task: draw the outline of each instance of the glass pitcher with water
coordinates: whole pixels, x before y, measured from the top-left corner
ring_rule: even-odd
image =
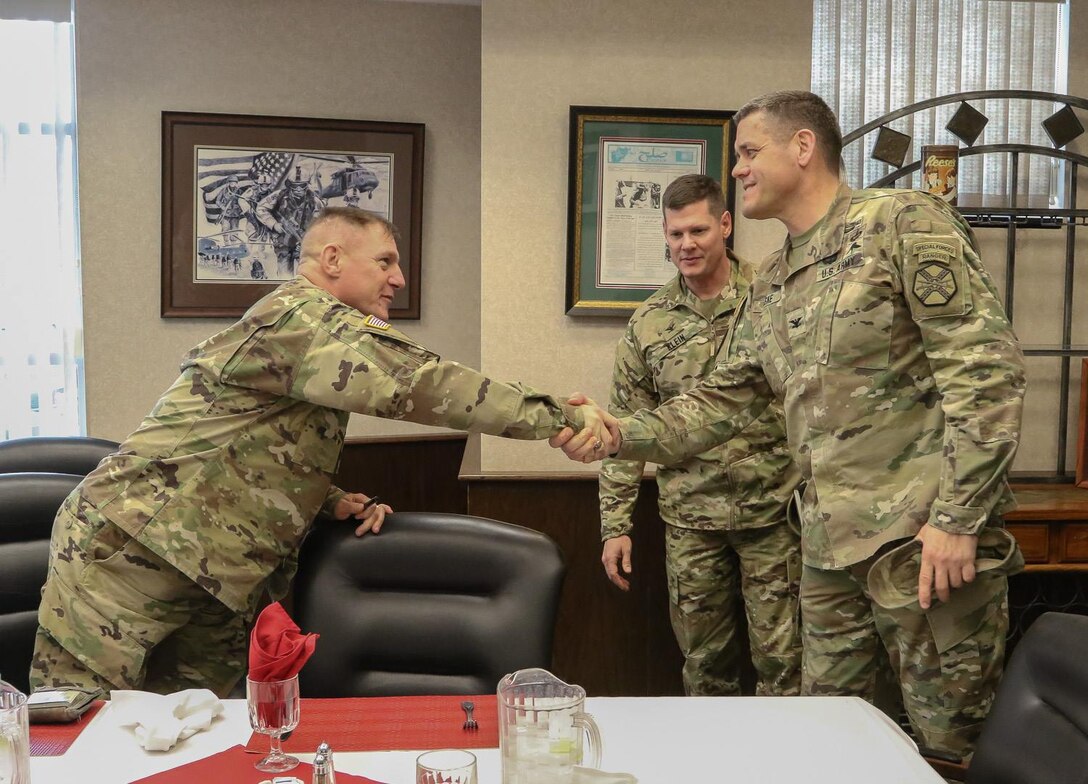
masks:
[[[600,733],[593,717],[584,712],[585,690],[579,686],[565,683],[546,670],[535,668],[509,673],[499,683],[497,688],[500,746],[502,757],[502,784],[551,784],[571,781],[575,766],[600,767],[602,748]]]
[[[27,697],[9,684],[0,679],[0,784],[30,784],[29,760],[29,739],[27,701]]]

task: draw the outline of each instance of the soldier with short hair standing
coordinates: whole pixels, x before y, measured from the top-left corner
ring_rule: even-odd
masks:
[[[201,686],[225,695],[244,671],[248,626],[265,591],[275,600],[283,596],[296,569],[298,548],[319,511],[339,520],[355,519],[357,535],[378,531],[389,508],[332,486],[350,412],[523,439],[541,439],[582,421],[582,414],[522,385],[501,382],[433,354],[385,322],[395,291],[404,285],[393,225],[367,211],[329,207],[315,219],[304,236],[300,274],[256,302],[238,322],[193,348],[182,362],[181,374],[137,429],[73,491],[56,517],[30,680],[34,689],[69,685],[168,692]]]
[[[751,656],[757,675],[757,694],[791,695],[800,693],[801,646],[798,630],[799,533],[788,523],[788,508],[801,476],[789,457],[781,405],[773,403],[745,431],[724,445],[657,470],[660,514],[665,523],[665,551],[671,624],[685,659],[683,674],[685,692],[690,695],[740,695],[741,638],[737,634],[742,612],[746,613]],[[733,326],[749,286],[738,259],[725,245],[733,227],[719,181],[695,173],[675,179],[664,192],[663,227],[677,276],[650,296],[632,316],[617,347],[609,411],[623,417],[644,408],[653,408],[696,385],[706,372],[728,357],[733,343]],[[633,515],[644,468],[643,461],[605,459],[599,476],[604,568],[611,582],[627,591],[631,564]]]
[[[742,213],[752,219],[778,218],[789,232],[785,245],[759,268],[738,331],[739,350],[690,392],[610,426],[607,436],[565,433],[552,440],[574,459],[586,460],[619,450],[617,457],[674,462],[732,437],[773,399],[783,400],[790,448],[805,481],[801,511],[803,567],[801,594],[805,693],[874,697],[880,657],[887,657],[898,680],[911,724],[929,748],[962,754],[971,752],[1001,676],[1008,619],[1006,569],[976,575],[976,558],[1016,563],[1016,543],[1002,533],[1001,514],[1014,506],[1006,475],[1018,445],[1025,380],[1023,356],[965,220],[937,198],[912,190],[852,190],[840,181],[841,136],[833,113],[818,96],[792,90],[757,98],[735,114],[737,163],[733,172],[743,190]],[[991,542],[1003,543],[1004,552],[991,552]]]

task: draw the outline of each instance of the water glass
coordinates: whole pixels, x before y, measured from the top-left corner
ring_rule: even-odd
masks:
[[[10,685],[0,680],[0,784],[30,784],[29,752],[29,731],[27,701],[27,697]]]
[[[425,752],[418,757],[416,763],[416,784],[477,784],[476,759],[472,753],[462,750],[445,749]]]
[[[277,773],[291,770],[299,764],[298,758],[283,753],[281,739],[283,735],[295,729],[300,719],[300,699],[298,679],[297,675],[291,679],[276,681],[254,681],[247,678],[247,702],[251,726],[256,733],[270,735],[270,753],[254,765],[256,769],[264,772]]]

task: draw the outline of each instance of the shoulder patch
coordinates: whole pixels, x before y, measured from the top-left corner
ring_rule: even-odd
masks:
[[[364,326],[370,327],[382,330],[388,330],[392,327],[387,322],[373,315],[368,315],[364,321]]]
[[[961,238],[954,236],[913,235],[904,237],[904,283],[909,292],[907,297],[912,315],[916,320],[941,316],[963,315],[969,311],[969,293],[966,280],[967,270],[962,251]]]

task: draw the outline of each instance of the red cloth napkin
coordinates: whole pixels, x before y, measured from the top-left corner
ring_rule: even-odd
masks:
[[[262,773],[254,768],[254,756],[246,754],[242,746],[237,745],[220,753],[134,781],[131,784],[193,784],[197,782],[229,782],[233,784],[254,784],[271,779],[278,775],[293,776],[308,782],[312,777],[312,765],[304,762],[292,770],[282,774]],[[338,784],[382,784],[372,779],[337,771],[336,778]]]
[[[251,680],[264,682],[290,679],[297,675],[314,651],[319,634],[302,634],[299,628],[290,618],[280,603],[269,604],[259,615],[251,633],[249,656],[249,671],[248,676]]]

